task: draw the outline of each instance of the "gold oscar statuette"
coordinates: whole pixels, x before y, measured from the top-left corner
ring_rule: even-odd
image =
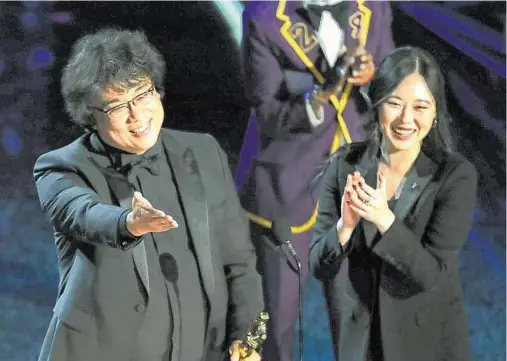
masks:
[[[266,312],[261,312],[258,317],[254,318],[250,328],[247,333],[246,337],[241,341],[240,350],[240,357],[245,358],[251,355],[253,351],[260,352],[261,344],[266,340],[267,336],[267,323],[269,319],[269,314]]]

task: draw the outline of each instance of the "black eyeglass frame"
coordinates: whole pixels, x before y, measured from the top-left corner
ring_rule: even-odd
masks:
[[[111,117],[110,113],[119,108],[126,106],[130,109],[131,109],[131,103],[135,103],[135,101],[144,96],[155,91],[155,87],[152,85],[148,90],[144,92],[139,94],[131,100],[113,107],[114,108],[108,109],[104,109],[92,106],[89,108],[94,109],[106,114],[111,118]]]

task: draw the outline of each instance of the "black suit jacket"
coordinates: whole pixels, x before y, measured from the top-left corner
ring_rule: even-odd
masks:
[[[150,290],[143,239],[122,238],[119,229],[119,220],[129,207],[134,191],[122,179],[114,178],[105,170],[110,164],[106,155],[94,146],[94,134],[86,134],[67,146],[40,156],[35,165],[34,175],[42,209],[53,223],[60,271],[60,286],[53,317],[38,360],[67,361],[102,361],[129,360],[132,349],[137,343],[137,334],[149,296]],[[255,267],[256,259],[249,237],[247,220],[240,206],[225,155],[214,138],[210,136],[162,129],[161,135],[163,147],[169,156],[182,201],[210,309],[206,337],[206,345],[195,345],[206,350],[205,360],[222,360],[231,340],[244,336],[252,320],[263,308],[261,284]]]
[[[323,282],[328,306],[337,361],[364,361],[369,338],[369,327],[374,313],[378,313],[380,318],[381,343],[386,361],[470,360],[470,346],[458,269],[458,254],[466,241],[471,224],[476,192],[477,176],[473,165],[458,154],[451,154],[436,162],[421,152],[407,178],[401,195],[394,210],[396,219],[388,231],[381,235],[372,223],[361,219],[345,249],[339,245],[336,228],[336,224],[340,216],[340,204],[347,176],[357,170],[363,175],[369,185],[375,187],[378,163],[373,155],[377,152],[367,143],[354,143],[341,149],[326,172],[321,191],[319,210],[310,252],[310,266],[315,275]]]

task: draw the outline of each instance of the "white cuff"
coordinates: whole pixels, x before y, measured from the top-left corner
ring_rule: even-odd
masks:
[[[306,97],[305,104],[306,111],[311,125],[314,128],[320,125],[324,122],[324,110],[322,104],[320,107],[320,113],[321,117],[319,119],[315,113],[310,103],[309,97]]]

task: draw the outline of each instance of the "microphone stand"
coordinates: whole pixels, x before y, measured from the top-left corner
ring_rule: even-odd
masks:
[[[298,278],[298,334],[299,361],[303,361],[304,349],[304,339],[303,316],[303,290],[302,269],[300,260],[292,246],[291,242],[286,242],[286,245],[289,251],[288,253],[291,255],[297,267],[294,267],[288,259],[288,263],[297,274]]]
[[[299,354],[299,361],[303,361],[303,353],[304,345],[303,340],[304,342],[303,315],[303,292],[302,275],[301,264],[299,258],[294,253],[294,258],[296,262],[298,273],[298,291],[299,295],[298,296],[299,300],[298,311],[298,319],[299,323],[298,332]]]
[[[283,242],[277,246],[271,242],[270,242],[268,237],[266,236],[265,241],[268,246],[276,252],[282,251],[281,252],[286,260],[288,265],[298,276],[298,339],[299,357],[299,361],[303,361],[304,347],[303,311],[303,292],[302,271],[301,262],[290,241]],[[295,267],[291,261],[291,257],[295,264]],[[286,249],[283,249],[283,246],[286,246]]]

